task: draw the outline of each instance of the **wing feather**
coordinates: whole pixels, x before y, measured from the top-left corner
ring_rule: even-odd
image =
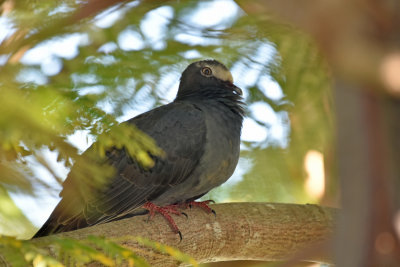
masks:
[[[35,236],[37,237],[54,233],[72,230],[82,227],[102,223],[121,218],[133,212],[142,206],[145,202],[154,200],[169,189],[185,181],[197,166],[200,159],[204,152],[206,133],[204,114],[192,104],[181,102],[175,102],[157,108],[125,122],[136,126],[155,140],[157,144],[166,154],[165,158],[154,157],[155,165],[150,169],[145,169],[129,156],[125,149],[113,149],[107,152],[107,164],[114,166],[116,173],[110,180],[109,184],[101,189],[86,195],[76,188],[86,181],[75,181],[73,169],[64,183],[64,187],[61,195],[62,199],[47,221]]]

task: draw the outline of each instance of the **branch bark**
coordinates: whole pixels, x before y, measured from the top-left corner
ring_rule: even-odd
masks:
[[[334,221],[337,212],[335,209],[312,205],[283,204],[269,203],[227,203],[211,205],[217,215],[205,214],[203,210],[196,208],[186,211],[188,218],[184,216],[174,216],[175,221],[182,233],[183,237],[181,243],[178,235],[173,233],[162,216],[156,215],[152,221],[147,221],[147,216],[138,216],[131,218],[60,234],[62,236],[81,239],[91,235],[101,235],[110,238],[120,238],[126,236],[140,236],[175,247],[196,259],[199,263],[235,260],[281,261],[290,259],[297,253],[296,259],[328,263],[332,262],[330,256],[318,255],[314,253],[298,253],[320,242],[326,242],[333,231]],[[167,255],[141,247],[133,240],[122,243],[147,259],[151,266],[176,266],[177,262]]]

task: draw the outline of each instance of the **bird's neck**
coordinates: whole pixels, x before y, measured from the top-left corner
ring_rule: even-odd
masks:
[[[211,103],[212,102],[222,104],[222,106],[228,109],[236,115],[237,115],[242,119],[244,115],[244,104],[243,100],[241,96],[229,90],[211,87],[209,88],[203,88],[199,90],[195,90],[189,91],[179,94],[174,101],[196,101],[207,102]]]

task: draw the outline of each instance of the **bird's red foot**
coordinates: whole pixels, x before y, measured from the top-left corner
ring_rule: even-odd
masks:
[[[168,222],[170,225],[173,231],[179,235],[180,239],[181,241],[182,239],[182,235],[174,220],[173,219],[170,214],[180,215],[183,214],[187,216],[186,214],[179,211],[178,209],[178,205],[174,204],[166,206],[158,206],[150,202],[146,202],[143,207],[143,208],[148,210],[149,212],[149,219],[152,219],[155,215],[157,213],[161,214]]]
[[[213,213],[216,217],[216,212],[211,208],[209,206],[210,203],[215,203],[215,201],[211,200],[208,200],[204,201],[200,201],[198,202],[194,201],[190,201],[185,203],[185,206],[190,208],[195,207],[193,206],[199,207],[206,211],[208,213]]]

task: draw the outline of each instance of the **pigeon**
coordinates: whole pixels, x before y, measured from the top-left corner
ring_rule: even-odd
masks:
[[[153,139],[163,151],[163,156],[150,155],[154,161],[154,166],[145,169],[124,149],[112,148],[105,152],[106,163],[115,169],[114,173],[101,188],[84,192],[79,187],[87,187],[91,181],[86,179],[76,179],[73,168],[64,183],[60,194],[61,200],[45,223],[34,236],[33,238],[69,231],[138,215],[149,213],[152,218],[157,212],[165,217],[174,231],[183,239],[180,232],[170,214],[180,214],[178,207],[199,206],[208,211],[213,211],[208,205],[210,201],[196,202],[195,200],[226,181],[233,173],[238,162],[240,149],[240,138],[244,113],[242,90],[233,84],[233,77],[227,67],[215,60],[205,60],[192,63],[182,72],[177,95],[173,102],[156,108],[123,122],[135,126]]]

